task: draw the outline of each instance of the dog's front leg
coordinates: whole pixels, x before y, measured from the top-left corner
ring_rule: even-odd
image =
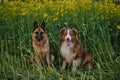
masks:
[[[77,69],[80,65],[80,60],[73,60],[72,66],[73,64],[72,70],[73,72],[77,70]]]
[[[51,66],[51,62],[50,64],[51,59],[50,58],[50,54],[47,54],[46,57],[46,61],[49,69]]]
[[[65,69],[67,64],[65,60],[65,58],[63,61],[62,68],[60,69],[64,70]]]
[[[39,71],[41,66],[39,55],[36,55],[35,58],[35,66],[37,67],[37,71]]]

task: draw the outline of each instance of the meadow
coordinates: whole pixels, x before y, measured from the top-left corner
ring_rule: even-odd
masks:
[[[52,0],[17,0],[11,1],[3,0],[3,2],[0,2],[0,80],[120,80],[120,4],[117,4],[111,1],[103,0],[98,1],[96,0],[60,0],[56,1]],[[85,50],[89,52],[92,55],[93,59],[93,68],[91,69],[80,69],[75,72],[70,71],[69,69],[65,70],[60,70],[62,62],[62,59],[60,55],[59,49],[60,29],[64,27],[69,28],[76,28],[78,31],[78,36],[82,43],[83,43]],[[43,67],[43,69],[38,72],[36,72],[36,68],[34,64],[30,64],[26,63],[25,58],[26,57],[31,58],[29,59],[34,60],[34,51],[32,45],[31,36],[33,29],[33,25],[34,21],[38,21],[40,25],[42,21],[46,21],[46,29],[50,42],[50,52],[55,56],[55,60],[52,64],[52,70],[50,70],[50,71]]]

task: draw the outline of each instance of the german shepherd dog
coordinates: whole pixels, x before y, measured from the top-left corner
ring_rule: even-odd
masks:
[[[49,40],[45,30],[45,22],[43,21],[40,27],[36,21],[34,23],[34,27],[32,35],[32,42],[35,53],[35,62],[37,66],[38,69],[39,67],[39,65],[45,65],[43,64],[47,63],[47,66],[50,67],[51,65],[51,58],[49,44]]]

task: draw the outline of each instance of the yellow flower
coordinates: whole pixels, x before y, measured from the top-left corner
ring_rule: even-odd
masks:
[[[120,25],[118,25],[117,28],[120,29]]]
[[[16,11],[17,9],[18,8],[14,7],[13,10]]]
[[[67,11],[65,11],[65,14],[67,14]]]
[[[114,31],[111,29],[109,29],[109,31]]]
[[[59,18],[54,18],[53,21],[57,21],[58,19]]]
[[[4,2],[8,2],[8,0],[4,0]]]
[[[23,12],[22,14],[23,16],[26,15],[26,12]]]
[[[45,22],[48,22],[48,19],[46,19]]]
[[[44,18],[48,16],[48,14],[46,13],[44,14],[43,15]]]
[[[64,80],[61,78],[59,78],[59,80]]]
[[[76,14],[74,12],[73,16],[76,17]]]
[[[83,24],[82,23],[83,27],[87,27],[88,25],[84,23]]]

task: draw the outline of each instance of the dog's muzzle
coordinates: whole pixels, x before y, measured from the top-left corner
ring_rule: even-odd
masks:
[[[36,37],[37,41],[41,41],[43,38],[43,36],[38,36]]]

